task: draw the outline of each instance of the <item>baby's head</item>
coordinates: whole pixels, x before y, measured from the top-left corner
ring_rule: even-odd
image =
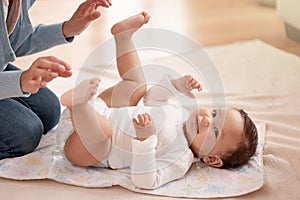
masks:
[[[201,108],[191,113],[184,126],[184,132],[192,150],[196,157],[200,157],[205,163],[213,167],[228,168],[233,168],[241,166],[247,163],[251,156],[255,153],[258,141],[257,130],[255,124],[243,110],[238,110],[234,108],[218,109]]]

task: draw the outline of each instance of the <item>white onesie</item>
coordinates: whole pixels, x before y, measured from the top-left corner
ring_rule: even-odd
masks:
[[[147,93],[144,98],[144,105],[116,108],[108,108],[104,102],[99,98],[89,102],[100,114],[104,116],[110,121],[112,128],[112,144],[110,152],[106,161],[102,162],[97,166],[105,166],[114,169],[130,168],[132,181],[138,187],[151,189],[156,188],[166,183],[184,176],[189,169],[193,162],[194,156],[190,148],[183,132],[182,125],[188,116],[188,112],[181,107],[168,104],[168,99],[174,95],[174,92],[178,92],[171,83],[168,77],[165,77],[160,83],[152,87]],[[142,113],[149,113],[151,116],[156,129],[156,134],[141,142],[141,141],[134,139],[136,136],[133,124],[131,119]]]

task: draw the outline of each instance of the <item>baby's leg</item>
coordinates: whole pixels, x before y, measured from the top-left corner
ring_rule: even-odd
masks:
[[[67,140],[64,149],[65,154],[67,159],[74,164],[81,166],[89,166],[94,165],[98,163],[102,160],[106,158],[111,146],[111,140],[110,142],[111,134],[110,123],[105,117],[97,113],[88,103],[88,102],[95,93],[99,83],[99,79],[93,79],[82,82],[79,86],[74,89],[69,91],[62,95],[61,100],[63,105],[65,105],[69,108],[74,129],[74,131]]]
[[[102,92],[99,97],[103,99],[109,107],[133,106],[138,104],[139,100],[145,95],[147,87],[142,68],[141,67],[141,63],[132,41],[132,36],[134,32],[144,24],[148,22],[150,17],[147,13],[143,12],[139,14],[131,17],[120,22],[116,24],[112,27],[111,31],[115,38],[116,46],[117,62],[117,66],[119,74],[122,80],[114,86]]]

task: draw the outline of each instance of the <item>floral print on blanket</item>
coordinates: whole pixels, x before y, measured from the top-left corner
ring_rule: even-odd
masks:
[[[63,142],[71,130],[71,126],[68,113],[65,109],[63,113],[57,129],[44,136],[38,148],[33,153],[20,157],[0,160],[0,177],[18,180],[43,179],[52,179],[62,183],[85,187],[110,187],[114,185],[119,185],[130,190],[143,193],[158,195],[178,197],[203,198],[222,197],[239,196],[257,190],[263,186],[263,170],[262,155],[264,140],[265,128],[264,124],[258,124],[259,136],[258,148],[256,153],[247,165],[241,167],[236,169],[228,170],[211,168],[203,164],[198,165],[194,164],[189,171],[183,178],[164,185],[157,189],[153,190],[145,190],[137,188],[131,183],[130,172],[128,169],[118,170],[112,170],[104,168],[90,167],[86,168],[74,166],[65,160],[59,149],[62,149]]]

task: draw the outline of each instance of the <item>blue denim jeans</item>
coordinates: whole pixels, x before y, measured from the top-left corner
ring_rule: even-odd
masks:
[[[50,130],[58,123],[60,116],[60,103],[56,95],[47,88],[41,88],[36,94],[32,94],[28,97],[8,98],[0,100],[0,159],[25,155],[33,151],[38,145],[43,134],[46,134]],[[14,66],[10,64],[5,70],[7,71],[16,70],[20,70]]]

